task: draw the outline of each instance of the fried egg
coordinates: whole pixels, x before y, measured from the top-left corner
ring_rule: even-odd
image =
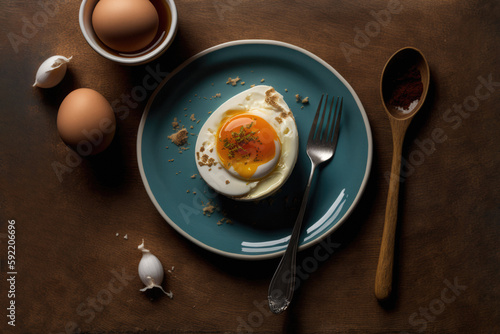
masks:
[[[290,175],[296,163],[298,152],[298,133],[293,115],[282,96],[271,86],[259,85],[244,91],[230,98],[211,114],[201,129],[198,136],[195,149],[195,158],[200,176],[216,191],[228,197],[241,200],[257,200],[270,195],[280,188]]]

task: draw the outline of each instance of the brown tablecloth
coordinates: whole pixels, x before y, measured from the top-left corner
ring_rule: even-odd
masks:
[[[500,333],[500,193],[499,115],[500,95],[500,6],[498,1],[256,1],[177,1],[180,28],[174,43],[161,58],[146,66],[124,67],[104,59],[91,49],[80,32],[78,21],[79,1],[0,1],[1,50],[0,213],[1,305],[0,330],[4,333],[165,333],[396,333],[405,332],[466,333]],[[71,90],[81,87],[95,88],[110,101],[123,98],[142,82],[147,66],[160,66],[162,71],[171,71],[185,59],[209,47],[232,40],[256,38],[284,41],[309,50],[334,67],[353,87],[365,107],[373,134],[374,150],[371,177],[359,205],[345,224],[328,238],[334,253],[302,276],[290,310],[280,315],[271,315],[267,307],[267,288],[279,259],[251,262],[217,256],[191,243],[168,225],[156,210],[142,184],[136,157],[137,130],[147,99],[139,99],[125,120],[118,120],[117,134],[110,148],[102,154],[75,164],[60,183],[53,169],[53,162],[65,164],[69,152],[56,131],[56,117],[59,104]],[[380,74],[387,59],[403,46],[415,46],[425,54],[430,65],[432,82],[427,102],[410,127],[403,150],[404,178],[401,184],[393,301],[385,306],[376,302],[373,289],[384,218],[392,149],[391,130],[380,100],[379,88]],[[173,300],[159,293],[143,294],[136,270],[140,256],[136,248],[143,238],[165,266],[167,289],[174,293]],[[43,60],[54,54],[75,56],[62,84],[47,90],[31,88],[36,70]],[[9,275],[8,256],[9,224],[15,220],[15,273]],[[314,256],[314,247],[300,253],[299,259]],[[8,323],[10,313],[15,314],[15,327]],[[57,10],[47,11],[50,2]],[[436,141],[435,130],[443,135]]]

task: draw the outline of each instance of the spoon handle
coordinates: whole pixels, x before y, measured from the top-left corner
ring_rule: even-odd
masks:
[[[401,157],[404,138],[406,127],[402,128],[393,123],[393,156],[391,168],[391,172],[386,209],[385,220],[381,245],[375,281],[375,295],[378,300],[382,301],[388,299],[392,290],[392,281],[394,257],[395,234],[396,230],[400,179]]]

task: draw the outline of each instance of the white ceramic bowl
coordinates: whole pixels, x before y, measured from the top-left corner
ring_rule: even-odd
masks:
[[[106,58],[115,62],[126,65],[138,65],[146,63],[155,59],[168,49],[173,41],[176,34],[178,25],[177,11],[173,0],[165,0],[165,4],[170,8],[170,25],[166,37],[161,43],[150,48],[150,50],[139,54],[127,54],[111,53],[108,49],[101,46],[102,42],[98,42],[98,38],[94,31],[92,24],[92,14],[96,5],[99,0],[83,0],[80,7],[79,16],[79,20],[80,28],[87,42],[97,53]]]

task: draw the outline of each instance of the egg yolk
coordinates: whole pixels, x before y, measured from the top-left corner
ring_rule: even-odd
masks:
[[[274,159],[276,154],[276,143],[280,144],[278,136],[275,130],[269,123],[259,116],[244,114],[231,117],[222,122],[217,135],[217,151],[220,161],[228,171],[232,167],[241,178],[249,180],[254,175],[258,167]]]

